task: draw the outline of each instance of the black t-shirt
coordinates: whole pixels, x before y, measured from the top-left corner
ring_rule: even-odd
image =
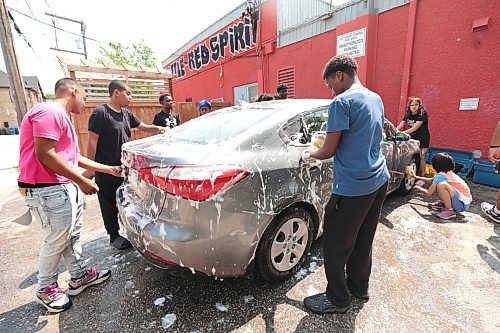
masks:
[[[172,128],[180,124],[180,120],[179,115],[178,115],[172,111],[171,111],[167,113],[162,110],[154,116],[153,125]]]
[[[130,141],[131,133],[131,128],[137,128],[141,122],[132,112],[124,108],[121,109],[121,112],[114,112],[108,105],[104,104],[94,109],[89,119],[89,123],[88,130],[93,132],[99,135],[95,157],[95,161],[107,165],[121,165],[121,149],[123,144]]]
[[[428,118],[427,113],[424,112],[422,115],[418,114],[412,115],[414,114],[409,113],[406,114],[403,120],[407,123],[409,128],[411,128],[415,125],[417,121],[421,121],[423,122],[421,126],[414,132],[410,134],[412,139],[418,140],[424,142],[425,142],[429,141],[430,135],[428,127]]]

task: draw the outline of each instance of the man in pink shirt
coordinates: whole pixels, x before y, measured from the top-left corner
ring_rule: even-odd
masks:
[[[94,182],[82,176],[78,171],[77,166],[118,176],[120,172],[120,167],[107,166],[90,160],[80,155],[77,141],[77,137],[71,122],[70,113],[80,114],[85,105],[85,91],[75,80],[65,78],[58,80],[55,86],[56,99],[52,102],[38,104],[27,113],[21,124],[19,174],[18,183],[21,194],[25,196],[25,201],[35,219],[41,222],[44,238],[39,258],[38,288],[36,293],[37,301],[47,308],[48,312],[61,312],[73,305],[67,295],[76,296],[89,286],[101,283],[108,279],[111,274],[109,270],[99,270],[90,265],[88,268],[81,256],[82,249],[80,241],[80,234],[82,226],[83,194],[95,194],[99,189]],[[58,287],[57,281],[61,256],[72,278],[66,292]]]

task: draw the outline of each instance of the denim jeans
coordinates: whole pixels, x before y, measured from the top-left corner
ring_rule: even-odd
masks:
[[[72,278],[78,278],[85,274],[86,266],[84,261],[81,256],[82,248],[80,241],[80,234],[83,223],[82,221],[83,203],[83,194],[77,186],[73,183],[62,184],[40,188],[28,189],[25,199],[26,205],[30,208],[33,218],[40,222],[43,229],[44,239],[39,258],[39,267],[38,280],[39,288],[48,287],[57,281],[61,256],[63,257],[66,266]]]

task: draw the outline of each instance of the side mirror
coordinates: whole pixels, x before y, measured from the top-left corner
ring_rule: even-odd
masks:
[[[402,132],[397,132],[393,138],[394,141],[397,142],[402,142],[409,141],[411,137],[407,134]]]

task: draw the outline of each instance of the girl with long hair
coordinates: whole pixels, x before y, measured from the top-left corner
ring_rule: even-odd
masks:
[[[407,108],[404,118],[397,127],[398,130],[410,135],[412,139],[418,140],[420,143],[420,175],[424,177],[425,169],[425,156],[430,143],[430,133],[428,127],[428,114],[424,107],[420,98],[416,97],[410,97],[408,101]],[[406,124],[407,129],[404,130]]]

